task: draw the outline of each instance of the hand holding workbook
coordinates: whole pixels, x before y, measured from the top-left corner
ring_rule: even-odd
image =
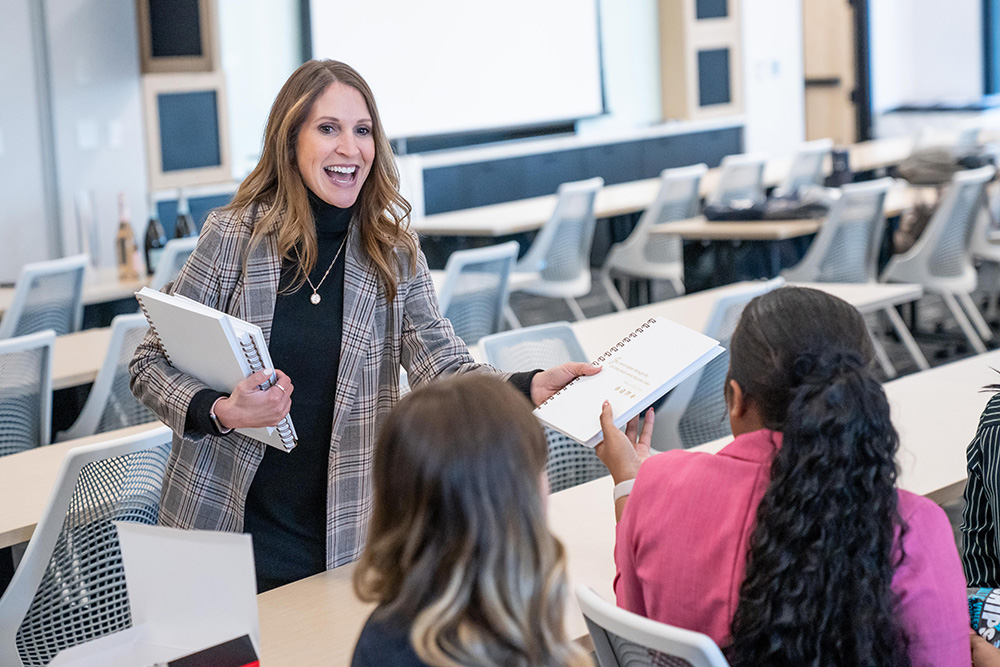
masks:
[[[643,409],[676,386],[724,350],[714,339],[665,319],[650,318],[591,363],[602,366],[602,371],[595,375],[575,379],[536,409],[535,414],[544,424],[587,446],[595,446],[603,439],[600,420],[603,402],[610,401],[616,424],[619,429]]]
[[[169,362],[177,369],[200,380],[216,391],[231,393],[244,379],[261,370],[274,368],[260,327],[180,295],[169,295],[145,287],[135,295]],[[290,417],[286,415],[275,426],[236,428],[236,431],[287,452],[295,447],[297,439]],[[263,391],[273,386],[277,379],[273,373],[259,386]]]

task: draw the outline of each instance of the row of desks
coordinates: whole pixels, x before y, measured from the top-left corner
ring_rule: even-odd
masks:
[[[432,236],[504,236],[538,229],[551,217],[556,201],[556,194],[424,216],[413,220],[410,227],[421,234]],[[606,186],[599,191],[595,201],[595,214],[597,218],[606,218],[643,211],[654,201],[660,186],[658,177]],[[850,147],[850,164],[855,171],[868,171],[880,169],[898,163],[911,154],[914,144],[913,137],[900,137],[858,143]],[[787,155],[767,161],[764,177],[765,185],[772,186],[779,184],[790,169],[792,158]],[[721,170],[715,168],[708,171],[701,181],[701,193],[705,197],[716,189]]]
[[[996,379],[992,368],[1000,364],[1000,350],[909,376],[885,385],[902,443],[900,487],[943,501],[956,496],[965,481],[964,448],[974,433],[978,416],[988,397],[978,389]],[[355,599],[351,586],[352,566],[346,566],[259,595],[263,663],[271,667],[305,664],[349,664],[353,646],[371,606]],[[552,530],[566,544],[571,587],[582,583],[590,586],[607,599],[612,599],[614,523],[610,478],[603,478],[550,496],[548,513]],[[54,445],[0,459],[0,548],[28,540],[43,510],[67,449],[135,431],[164,427],[154,424]],[[586,353],[596,355],[629,328],[651,316],[668,317],[694,328],[703,328],[718,296],[750,287],[739,284],[584,321],[572,325]],[[920,297],[918,285],[823,285],[826,289],[868,312]],[[573,599],[567,617],[567,631],[573,638],[585,636],[586,628]],[[724,441],[701,446],[704,451],[717,451]]]
[[[34,522],[25,522],[24,517],[37,517],[41,512],[55,476],[58,464],[66,450],[84,442],[93,442],[110,437],[106,435],[56,444],[22,453],[0,458],[0,548],[27,541],[34,527]],[[595,357],[620,338],[622,333],[632,330],[650,317],[660,317],[673,320],[695,330],[704,330],[717,298],[751,288],[755,284],[747,282],[722,287],[605,315],[571,324],[585,352]],[[875,312],[887,307],[910,302],[920,298],[922,290],[919,286],[906,284],[844,285],[813,285],[834,294],[853,304],[863,313]],[[98,329],[58,338],[60,342],[74,341],[77,346],[75,354],[69,346],[62,347],[63,356],[56,363],[70,369],[74,364],[81,369],[98,353],[98,348],[84,349],[89,336],[91,344],[101,344],[100,335],[109,331]],[[472,347],[472,354],[478,358],[478,348]],[[41,471],[42,477],[26,471]]]

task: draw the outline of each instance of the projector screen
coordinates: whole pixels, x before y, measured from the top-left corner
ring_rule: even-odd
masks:
[[[358,70],[372,88],[389,138],[404,138],[533,125],[577,119],[603,113],[597,0],[506,0],[502,2],[483,2],[476,0],[311,0],[311,36],[314,57],[341,60]]]

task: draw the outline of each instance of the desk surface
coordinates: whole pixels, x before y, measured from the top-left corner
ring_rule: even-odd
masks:
[[[57,337],[53,353],[53,389],[56,390],[86,384],[93,382],[105,358],[111,339],[111,327],[88,329],[75,333]]]
[[[29,540],[44,510],[56,481],[65,454],[72,448],[143,432],[161,426],[160,421],[149,424],[127,428],[29,450],[21,453],[0,457],[0,549]]]
[[[551,215],[555,207],[556,194],[425,216],[411,221],[411,229],[425,235],[503,236],[538,229]],[[632,213],[643,210],[653,202],[659,189],[659,178],[641,180],[605,186],[598,194],[595,201],[595,212],[598,219]],[[869,171],[898,163],[911,153],[914,141],[910,136],[857,143],[850,148],[850,162],[854,171]],[[764,179],[768,186],[780,184],[791,165],[790,156],[782,156],[767,161]],[[701,195],[711,194],[718,182],[720,171],[716,168],[708,170],[701,183]],[[900,210],[887,201],[887,211]]]

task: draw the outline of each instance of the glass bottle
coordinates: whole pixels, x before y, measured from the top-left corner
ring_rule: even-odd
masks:
[[[130,223],[125,194],[119,192],[118,201],[118,211],[119,223],[116,238],[116,250],[119,281],[136,281],[139,276],[137,268],[137,247],[133,228]]]
[[[151,193],[149,197],[149,218],[145,233],[144,250],[148,275],[154,274],[164,247],[167,241],[164,229],[159,218],[157,203]]]
[[[198,235],[194,223],[189,210],[188,200],[183,190],[179,188],[178,193],[177,217],[175,225],[175,232],[174,237],[179,238],[192,237]]]

